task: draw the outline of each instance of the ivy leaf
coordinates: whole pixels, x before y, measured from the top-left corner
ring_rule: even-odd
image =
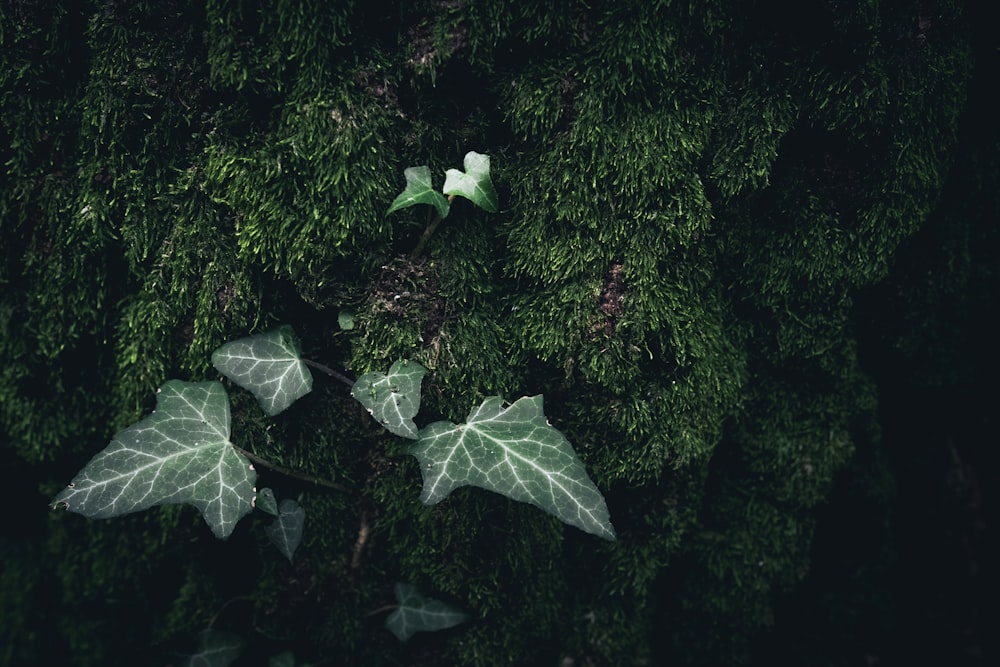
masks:
[[[386,213],[386,216],[397,210],[420,204],[426,204],[435,206],[441,219],[447,217],[450,207],[449,200],[433,188],[430,169],[426,166],[405,168],[404,175],[407,184],[405,189],[392,203]]]
[[[387,617],[385,625],[400,641],[407,641],[415,632],[441,630],[455,626],[467,620],[468,616],[443,602],[423,597],[414,585],[397,583],[395,587],[395,593],[399,606]]]
[[[338,324],[341,330],[352,330],[355,326],[355,317],[350,311],[343,310],[338,313]]]
[[[248,460],[237,452],[230,441],[230,412],[227,394],[220,382],[190,383],[172,379],[164,384],[157,396],[157,409],[139,422],[116,434],[110,444],[90,461],[52,502],[53,507],[59,506],[91,518],[107,518],[147,509],[159,505],[186,503],[197,507],[217,538],[228,538],[240,518],[250,512],[256,476]]]
[[[447,195],[457,195],[465,197],[481,208],[489,212],[496,212],[498,208],[498,197],[493,185],[490,175],[490,157],[473,151],[466,154],[464,161],[465,172],[454,169],[447,170],[443,192]]]
[[[291,650],[287,650],[269,657],[268,667],[294,667],[296,666],[294,654]]]
[[[291,326],[283,325],[274,330],[227,343],[215,350],[212,355],[212,362],[216,369],[238,385],[254,394],[263,410],[270,416],[278,414],[312,389],[312,375],[300,357],[300,348]]]
[[[407,360],[398,360],[390,367],[388,375],[378,372],[370,372],[358,379],[352,388],[352,396],[366,408],[376,421],[392,433],[407,438],[414,439],[418,438],[418,430],[413,420],[419,409],[421,382],[427,371],[421,364]]]
[[[609,540],[615,540],[615,535],[604,498],[588,476],[585,468],[562,433],[548,423],[544,414],[542,395],[523,397],[505,409],[500,397],[490,397],[471,412],[465,424],[457,425],[447,422],[436,422],[421,430],[418,441],[409,450],[420,461],[423,480],[422,500],[427,506],[441,501],[455,488],[470,485],[496,492],[518,501],[531,503],[566,523]]]
[[[200,633],[197,652],[189,656],[181,663],[181,667],[226,667],[234,662],[241,655],[244,645],[243,639],[235,634],[209,629]]]
[[[285,499],[279,503],[277,518],[269,525],[265,527],[265,533],[269,539],[291,562],[302,537],[305,515],[305,511],[295,500]]]
[[[254,506],[264,512],[278,517],[279,512],[276,498],[272,489],[267,486],[259,491],[255,499]]]

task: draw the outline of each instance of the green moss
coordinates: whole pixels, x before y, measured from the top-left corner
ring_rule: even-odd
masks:
[[[885,278],[901,245],[928,220],[936,221],[948,258],[919,289],[901,289],[907,305],[953,302],[960,321],[989,302],[980,252],[991,238],[962,222],[971,212],[931,218],[952,172],[973,57],[960,3],[940,3],[930,19],[910,8],[871,1],[785,15],[765,3],[744,19],[734,3],[625,2],[614,5],[489,2],[243,2],[11,3],[0,11],[0,151],[8,176],[0,190],[0,429],[14,457],[44,464],[46,492],[152,405],[153,390],[167,380],[216,378],[209,355],[222,342],[287,321],[301,335],[307,357],[357,375],[408,357],[429,367],[419,421],[462,420],[482,397],[544,394],[547,417],[566,434],[608,500],[619,541],[599,543],[535,509],[468,488],[429,508],[419,503],[420,472],[403,443],[381,432],[341,386],[317,374],[315,390],[277,419],[266,419],[244,392],[232,390],[234,442],[262,457],[348,488],[340,492],[260,469],[260,482],[307,507],[306,539],[291,566],[258,533],[264,518],[248,519],[227,543],[215,543],[194,512],[175,508],[98,523],[59,514],[36,526],[40,547],[13,551],[2,589],[22,577],[47,600],[59,638],[38,660],[73,651],[75,664],[141,664],[157,651],[189,646],[190,635],[208,623],[247,634],[260,653],[293,645],[302,659],[360,664],[633,664],[672,662],[740,665],[773,617],[775,595],[794,589],[807,569],[816,518],[838,475],[862,446],[877,397],[858,360],[857,291]],[[458,200],[420,257],[409,257],[427,221],[417,209],[384,215],[409,165],[428,164],[437,179],[469,149],[490,154],[502,210],[490,215]],[[470,612],[471,623],[400,646],[380,627],[395,581],[407,581]],[[952,339],[955,328],[932,317],[903,340],[908,355]],[[28,636],[35,617],[15,618],[25,597],[4,593],[3,619]],[[337,328],[341,309],[354,313],[355,329]],[[959,172],[971,183],[991,164]],[[51,587],[39,584],[42,566],[55,573]],[[10,659],[34,659],[23,641]]]

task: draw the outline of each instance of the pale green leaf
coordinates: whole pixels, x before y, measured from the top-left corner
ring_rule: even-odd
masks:
[[[156,411],[115,435],[111,443],[82,469],[67,488],[55,497],[52,504],[91,518],[107,518],[142,510],[158,505],[186,503],[195,506],[218,538],[228,538],[240,518],[250,512],[256,476],[248,460],[237,452],[230,441],[230,408],[225,390],[219,382],[190,383],[171,379],[158,392]]]
[[[352,330],[355,326],[355,317],[350,311],[340,311],[338,315],[338,324],[341,330]]]
[[[236,661],[242,653],[244,646],[243,638],[231,633],[209,629],[200,633],[197,653],[187,656],[184,661],[180,663],[181,667],[226,667]]]
[[[439,216],[443,219],[448,216],[450,205],[449,200],[433,187],[430,169],[426,166],[405,168],[404,175],[406,182],[406,188],[392,203],[387,211],[386,215],[390,214],[397,210],[420,204],[426,204],[436,207]]]
[[[408,450],[420,460],[423,479],[422,501],[429,505],[441,501],[455,488],[470,485],[496,492],[518,501],[530,503],[552,514],[564,522],[612,541],[615,537],[604,498],[588,476],[585,468],[562,433],[548,423],[543,412],[543,400],[541,395],[522,398],[504,409],[501,397],[490,397],[471,412],[465,424],[457,425],[447,422],[436,422],[419,431],[419,440]]]
[[[212,356],[212,362],[216,369],[241,387],[251,392],[257,399],[262,409],[270,416],[278,414],[311,390],[313,378],[305,363],[301,360],[299,344],[290,325],[283,325],[274,330],[227,343],[216,349]]]
[[[259,491],[255,499],[254,506],[264,512],[274,516],[278,516],[278,507],[276,498],[272,489],[267,486]]]
[[[395,594],[399,605],[386,619],[386,627],[401,641],[406,641],[416,632],[441,630],[455,626],[467,620],[468,616],[443,602],[423,597],[414,585],[397,583],[395,587]]]
[[[418,430],[413,420],[419,409],[421,382],[427,370],[418,363],[406,360],[401,360],[394,363],[389,370],[388,375],[378,372],[367,373],[357,380],[352,389],[352,396],[366,408],[376,421],[393,434],[412,439],[417,439]]]
[[[465,172],[454,169],[447,170],[443,192],[447,195],[458,195],[468,199],[481,208],[489,212],[496,212],[499,206],[498,197],[493,185],[490,175],[490,157],[473,151],[466,154],[464,161]]]
[[[265,533],[271,542],[291,561],[302,537],[305,515],[305,511],[295,500],[285,499],[279,503],[277,518],[265,528]]]

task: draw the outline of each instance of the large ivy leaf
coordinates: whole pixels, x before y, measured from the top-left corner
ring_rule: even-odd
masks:
[[[392,203],[386,213],[390,214],[394,211],[419,204],[426,204],[434,206],[442,219],[448,216],[450,204],[446,197],[434,189],[430,170],[427,166],[405,168],[404,175],[406,182],[406,188]]]
[[[265,528],[265,533],[271,542],[291,561],[302,537],[305,517],[305,511],[295,500],[283,499],[278,506],[277,518]]]
[[[471,412],[465,424],[457,425],[447,422],[436,422],[419,431],[419,440],[408,450],[420,460],[423,479],[422,501],[429,505],[441,501],[455,488],[470,485],[496,492],[518,501],[530,503],[554,515],[564,522],[604,538],[614,540],[615,535],[604,498],[588,476],[584,466],[562,433],[548,423],[543,412],[543,400],[541,395],[521,398],[505,409],[500,397],[490,397]]]
[[[395,594],[399,605],[386,619],[386,627],[401,641],[407,641],[415,632],[441,630],[455,626],[467,620],[468,616],[443,602],[423,597],[414,585],[397,583],[395,587]]]
[[[52,503],[91,518],[106,518],[143,510],[156,505],[187,503],[197,507],[217,538],[228,538],[240,518],[250,512],[256,476],[249,461],[235,450],[230,440],[230,410],[227,394],[220,382],[190,383],[172,379],[163,385],[157,396],[157,409],[139,422],[116,434],[110,444],[86,465]]]
[[[184,661],[180,663],[181,667],[227,667],[238,659],[244,649],[244,642],[242,638],[234,634],[211,629],[200,632],[197,652],[186,657]]]
[[[473,151],[466,154],[464,161],[465,172],[454,169],[447,170],[445,183],[443,187],[444,194],[462,196],[489,212],[496,212],[498,208],[498,197],[493,185],[490,175],[490,157]]]
[[[278,414],[311,390],[313,378],[307,367],[300,357],[300,348],[291,326],[283,325],[274,330],[244,338],[224,344],[212,353],[212,362],[216,369],[238,385],[254,394],[263,410],[270,416]]]
[[[407,438],[414,439],[418,438],[418,430],[413,420],[419,409],[421,382],[427,370],[418,363],[406,360],[395,361],[390,368],[388,375],[378,372],[367,373],[357,380],[352,389],[352,396],[366,408],[376,421],[392,433]]]

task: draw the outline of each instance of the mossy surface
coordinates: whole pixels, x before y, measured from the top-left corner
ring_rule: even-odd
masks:
[[[857,295],[879,284],[900,285],[895,323],[918,317],[921,326],[884,333],[914,360],[958,335],[952,323],[989,308],[997,241],[974,222],[992,213],[968,201],[996,187],[996,161],[967,138],[969,90],[991,63],[962,2],[937,2],[933,16],[906,2],[821,3],[809,11],[777,3],[737,2],[416,2],[7,2],[0,11],[0,157],[6,169],[0,195],[0,435],[4,461],[32,483],[14,502],[40,508],[118,430],[152,409],[154,390],[168,379],[215,379],[209,354],[222,343],[284,322],[294,326],[307,356],[355,377],[408,357],[428,367],[419,422],[462,419],[485,396],[545,395],[546,416],[568,437],[608,502],[618,541],[600,542],[537,510],[476,489],[462,489],[432,508],[420,505],[418,465],[351,400],[344,386],[317,373],[315,391],[275,419],[264,418],[250,397],[233,388],[233,441],[262,458],[347,489],[337,490],[261,469],[259,482],[307,509],[305,539],[291,565],[262,536],[263,516],[246,519],[226,543],[217,542],[190,508],[165,508],[101,523],[31,509],[24,529],[0,541],[0,660],[16,664],[168,664],[207,625],[243,634],[259,657],[291,648],[300,661],[378,665],[746,664],[776,621],[775,609],[806,580],[830,499],[844,498],[844,476],[856,472],[886,484],[877,419],[878,389],[862,361]],[[469,149],[490,155],[502,210],[491,215],[459,199],[419,257],[411,255],[427,221],[419,208],[384,214],[403,184],[402,168],[427,163],[439,184]],[[470,623],[400,644],[381,626],[397,580],[467,611]],[[923,379],[941,386],[976,372],[952,345],[953,363],[928,365]],[[940,278],[919,280],[920,232],[929,222],[941,249],[930,254]],[[354,329],[337,326],[342,310],[354,314]],[[969,190],[948,185],[956,165]]]

